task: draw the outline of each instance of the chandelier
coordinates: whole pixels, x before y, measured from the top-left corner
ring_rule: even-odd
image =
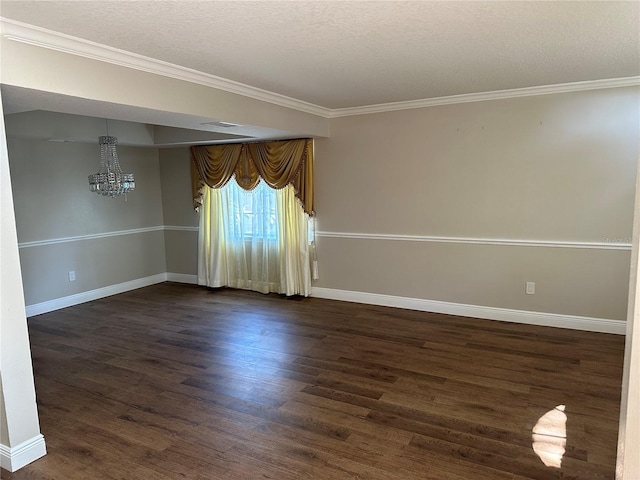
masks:
[[[96,173],[88,176],[90,191],[106,196],[113,197],[125,195],[135,189],[135,182],[133,173],[123,173],[119,163],[116,149],[117,141],[116,137],[108,135],[108,122],[107,125],[107,136],[99,136],[99,141],[101,156],[99,171]]]

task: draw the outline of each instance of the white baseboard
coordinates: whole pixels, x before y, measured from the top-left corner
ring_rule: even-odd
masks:
[[[437,313],[512,322],[624,335],[626,331],[626,321],[617,320],[528,311],[445,302],[440,301],[334,289],[313,286],[311,296],[321,298],[375,305],[385,306]],[[166,281],[197,285],[197,275],[167,272],[130,281],[27,306],[26,311],[27,317],[33,316],[136,289]]]
[[[188,274],[172,273],[168,272],[167,275],[167,281],[190,284],[197,284],[198,279],[197,275]]]
[[[191,284],[197,284],[197,275],[173,273],[162,273],[155,275],[92,290],[39,303],[26,306],[26,316],[30,317],[91,301],[118,294],[166,281]]]
[[[154,275],[100,288],[84,292],[39,303],[26,306],[26,316],[29,317],[76,305],[90,301],[121,293],[159,283],[167,281],[167,272]]]
[[[313,286],[311,296],[321,298],[415,310],[436,313],[529,324],[624,335],[626,331],[626,321],[576,316],[551,313],[535,312],[501,308],[471,305],[405,297],[332,289]]]
[[[9,472],[13,472],[38,459],[46,455],[46,445],[43,435],[40,434],[14,447],[10,447],[0,444],[0,466]]]

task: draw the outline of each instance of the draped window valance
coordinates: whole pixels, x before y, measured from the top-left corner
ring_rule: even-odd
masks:
[[[191,172],[194,207],[197,211],[202,204],[203,187],[222,188],[234,174],[237,182],[243,189],[248,190],[255,188],[261,178],[272,188],[281,189],[290,184],[294,187],[296,197],[301,200],[304,211],[313,216],[313,141],[309,138],[296,140],[241,144],[229,144],[191,147]]]

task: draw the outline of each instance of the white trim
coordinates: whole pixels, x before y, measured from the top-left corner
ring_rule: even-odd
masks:
[[[198,284],[198,279],[197,275],[191,274],[184,274],[167,272],[167,281],[189,284]]]
[[[198,232],[200,227],[196,226],[181,226],[165,225],[164,227],[165,231],[181,231]]]
[[[117,284],[75,294],[39,303],[26,306],[26,316],[30,317],[91,301],[136,289],[163,282],[167,280],[167,272],[158,274]]]
[[[355,233],[345,232],[331,232],[317,231],[316,237],[379,240],[443,243],[512,246],[541,247],[564,248],[590,249],[611,250],[631,250],[631,244],[618,242],[590,242],[568,241],[513,239],[487,238],[457,237],[431,236],[409,235],[381,234]]]
[[[626,321],[549,313],[525,311],[519,310],[462,304],[432,300],[342,290],[319,287],[313,287],[311,293],[313,297],[416,310],[437,313],[520,323],[558,327],[606,333],[625,334],[626,328]],[[26,316],[30,317],[56,310],[159,283],[167,281],[189,284],[197,284],[197,275],[168,272],[126,282],[26,306]]]
[[[538,247],[569,248],[613,250],[631,250],[631,244],[614,241],[596,242],[563,241],[541,240],[486,238],[460,237],[432,236],[387,234],[344,232],[332,232],[318,231],[315,235],[319,237],[376,240],[445,243],[491,245]],[[88,240],[124,235],[137,234],[158,231],[177,231],[198,232],[198,226],[185,226],[162,225],[158,226],[100,233],[26,242],[22,242],[18,244],[19,249]]]
[[[416,100],[338,109],[331,110],[329,118],[370,114],[454,104],[506,99],[551,94],[577,92],[581,91],[634,86],[640,85],[640,76],[576,82],[561,84],[538,86],[495,91],[472,93]]]
[[[0,25],[3,37],[9,40],[83,57],[213,88],[326,118],[333,118],[453,104],[552,94],[640,85],[640,76],[577,82],[456,95],[441,97],[337,109],[331,109],[206,73],[104,45],[28,24],[0,17]]]
[[[293,98],[227,79],[188,68],[90,41],[21,22],[0,17],[2,34],[6,39],[108,63],[218,89],[243,96],[327,118],[330,113],[329,109]]]
[[[26,316],[30,317],[91,301],[167,281],[190,284],[197,284],[197,275],[174,273],[164,273],[158,274],[114,285],[112,285],[51,300],[26,306]]]
[[[311,296],[320,298],[392,307],[452,315],[519,323],[529,324],[624,335],[626,331],[626,321],[538,312],[462,304],[431,300],[334,289],[313,286]]]
[[[34,437],[14,447],[10,447],[0,444],[0,466],[10,472],[14,472],[28,464],[46,455],[46,445],[43,435],[39,434]]]
[[[58,238],[19,243],[18,245],[19,249],[64,243],[97,239],[116,236],[136,234],[166,230],[163,225],[158,226],[139,228],[126,230],[107,232],[92,234]]]

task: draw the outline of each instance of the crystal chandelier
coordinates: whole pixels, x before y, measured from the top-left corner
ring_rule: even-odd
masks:
[[[112,197],[124,195],[126,200],[126,194],[134,190],[135,186],[134,174],[130,173],[123,173],[120,166],[116,149],[117,141],[116,137],[108,135],[108,122],[107,125],[107,136],[99,136],[99,141],[101,156],[99,171],[96,173],[88,176],[89,183],[91,191],[101,195]]]

